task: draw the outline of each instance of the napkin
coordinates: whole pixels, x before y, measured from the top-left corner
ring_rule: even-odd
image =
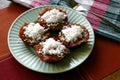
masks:
[[[11,1],[5,0],[0,0],[0,9],[2,9],[8,7],[10,5]]]
[[[74,0],[82,5],[79,5],[85,9],[92,11],[98,14],[99,14],[107,19],[113,23],[120,27],[120,1],[118,0]],[[92,25],[94,30],[95,30],[95,32],[106,37],[120,42],[120,31],[117,31],[110,26],[102,20],[99,18],[89,13],[86,15],[86,16],[88,20],[91,24]]]
[[[91,10],[92,11],[98,14],[99,14],[107,19],[113,23],[120,27],[120,1],[118,0],[12,0],[23,5],[30,8],[37,7],[41,5],[45,5],[49,4],[54,5],[60,5],[69,7],[73,8],[75,5],[80,4],[81,9]],[[106,37],[114,40],[120,42],[120,32],[115,30],[116,29],[114,29],[109,25],[99,18],[95,16],[88,12],[86,15],[86,16],[88,20],[91,24],[95,32],[96,33]]]

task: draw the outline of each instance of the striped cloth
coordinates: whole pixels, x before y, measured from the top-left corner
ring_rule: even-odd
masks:
[[[51,4],[54,5],[59,5],[71,7],[73,8],[76,4],[76,2],[80,3],[80,5],[81,7],[86,9],[89,10],[90,10],[105,17],[106,18],[110,21],[114,23],[115,24],[120,27],[120,0],[12,0],[19,3],[18,1],[22,1],[22,3],[21,4],[27,7],[33,8],[31,7],[37,7],[41,5]],[[120,32],[117,31],[111,27],[103,21],[97,17],[89,13],[87,13],[86,17],[93,27],[93,28],[95,31],[95,33],[97,33],[101,35],[114,40],[120,42]]]
[[[90,10],[105,17],[106,18],[110,21],[114,23],[115,24],[120,27],[120,0],[75,0],[80,3],[82,7],[88,10]],[[120,42],[120,32],[119,32],[115,30],[103,21],[97,17],[89,13],[88,12],[87,17],[88,19],[92,25],[94,30],[95,30],[95,32],[106,37],[113,39]]]

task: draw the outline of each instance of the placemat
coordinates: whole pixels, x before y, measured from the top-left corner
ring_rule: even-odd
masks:
[[[87,76],[84,74],[82,74],[82,70],[79,70],[79,71],[75,69],[76,70],[72,70],[64,73],[58,74],[44,74],[30,70],[26,68],[20,64],[11,56],[7,58],[0,61],[0,80],[70,80],[68,79],[75,80],[79,80],[77,79],[84,80],[89,80],[89,77],[85,77]]]

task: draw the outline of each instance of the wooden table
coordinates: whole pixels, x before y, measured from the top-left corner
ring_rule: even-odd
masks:
[[[79,79],[79,78],[83,80],[98,80],[103,78],[113,72],[120,69],[120,43],[109,39],[104,37],[97,34],[95,34],[95,45],[93,50],[90,56],[89,57],[83,64],[76,68],[72,70],[65,73],[59,74],[61,76],[54,77],[56,76],[45,75],[41,73],[34,73],[40,76],[36,78],[47,80],[52,80],[57,79],[66,80],[70,79],[70,75],[71,77],[71,79],[74,80]],[[10,27],[10,26],[15,19],[17,17],[23,12],[29,9],[20,5],[13,3],[8,7],[0,10],[0,67],[10,67],[8,66],[4,66],[2,63],[8,62],[9,64],[9,61],[13,61],[16,62],[11,64],[16,64],[16,66],[22,66],[19,68],[23,68],[23,71],[27,69],[25,68],[16,61],[12,56],[10,52],[8,47],[7,40],[8,31]],[[2,79],[0,80],[5,80],[7,76],[3,76],[0,73],[0,78],[2,77]],[[86,79],[81,78],[84,76],[86,76]],[[35,72],[34,71],[30,71],[31,74]],[[72,73],[78,73],[77,75]],[[15,79],[11,79],[9,80],[13,80]],[[82,76],[79,75],[83,74],[82,75]],[[57,78],[60,77],[62,78]],[[21,79],[20,77],[19,79]],[[23,80],[25,80],[24,78]],[[28,71],[29,73],[29,70]],[[28,75],[29,77],[29,74]]]

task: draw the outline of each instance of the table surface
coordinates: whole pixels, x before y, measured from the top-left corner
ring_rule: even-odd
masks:
[[[74,72],[75,73],[82,73],[82,75],[86,75],[89,77],[85,79],[88,80],[97,80],[101,79],[115,71],[120,69],[120,43],[109,39],[99,35],[95,33],[95,43],[94,48],[91,54],[87,60],[82,64],[76,68],[68,72],[60,74],[61,75],[67,75],[65,76],[59,76],[61,77],[60,79],[68,79],[70,78],[67,76],[71,76],[73,80],[75,80],[81,77],[81,76],[78,77],[79,76],[75,74],[71,74]],[[10,60],[15,61],[16,66],[21,66],[21,68],[25,68],[17,62],[16,61],[12,56],[10,52],[8,47],[7,40],[8,31],[10,27],[10,26],[15,19],[16,18],[22,13],[27,10],[29,9],[23,6],[13,3],[8,7],[0,10],[0,67],[3,67],[3,65],[2,63],[8,62],[6,61],[11,59],[9,58],[13,58]],[[55,79],[59,79],[54,77],[56,76],[51,76],[45,75],[41,73],[39,73],[39,79],[50,80]],[[3,77],[1,74],[0,73],[0,77]],[[31,71],[31,73],[33,72],[34,74],[34,71]],[[3,76],[6,77],[8,76]],[[6,67],[5,65],[4,67]],[[74,77],[75,75],[76,77]],[[1,78],[3,79],[5,78]],[[45,78],[46,77],[48,78]]]

